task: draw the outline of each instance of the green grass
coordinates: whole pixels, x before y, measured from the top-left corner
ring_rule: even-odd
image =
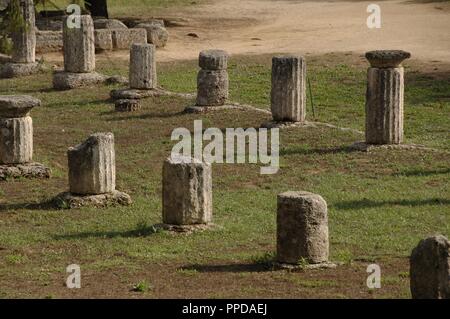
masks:
[[[161,221],[161,164],[174,144],[169,137],[175,127],[192,128],[194,119],[203,118],[205,127],[257,127],[269,118],[266,114],[247,111],[228,111],[198,115],[179,113],[194,101],[177,98],[145,99],[141,112],[116,114],[107,99],[111,86],[56,92],[51,89],[51,73],[45,73],[21,79],[0,81],[0,94],[30,94],[42,100],[43,105],[32,111],[35,133],[35,160],[47,163],[55,173],[51,180],[12,180],[0,183],[0,296],[16,297],[25,296],[67,296],[61,285],[67,264],[78,263],[88,278],[99,278],[112,285],[115,296],[127,296],[131,287],[142,282],[152,282],[152,296],[261,296],[272,297],[281,277],[285,296],[349,297],[358,296],[366,277],[365,264],[376,262],[389,269],[386,289],[381,292],[365,292],[367,297],[409,297],[408,280],[403,280],[408,271],[406,258],[420,239],[435,233],[450,234],[449,155],[442,151],[379,151],[372,153],[346,152],[345,147],[364,137],[360,134],[323,127],[285,130],[281,132],[281,171],[273,176],[260,176],[258,165],[213,164],[214,218],[220,228],[187,236],[175,236],[152,227]],[[331,260],[343,262],[340,276],[329,278],[333,272],[313,272],[314,279],[302,274],[278,272],[273,276],[264,267],[274,256],[276,232],[276,194],[287,190],[305,190],[321,194],[328,202]],[[82,142],[91,132],[112,131],[116,140],[117,188],[130,194],[134,202],[131,207],[113,207],[105,209],[51,210],[39,205],[67,188],[67,148]],[[350,62],[358,57],[324,56],[307,58],[316,104],[316,120],[363,130],[364,112],[365,65]],[[405,133],[408,142],[420,143],[442,150],[448,150],[449,121],[444,118],[449,111],[450,75],[440,79],[423,73],[411,62],[408,66],[405,107]],[[231,96],[233,100],[268,108],[270,87],[270,56],[256,57],[235,57],[230,65]],[[160,83],[171,91],[195,92],[196,61],[158,64]],[[123,64],[99,60],[99,71],[110,74],[127,72]],[[92,284],[76,293],[102,296]],[[214,290],[199,290],[194,282],[209,281]],[[357,278],[347,284],[355,290],[343,290],[348,276]],[[111,279],[109,273],[120,274]]]

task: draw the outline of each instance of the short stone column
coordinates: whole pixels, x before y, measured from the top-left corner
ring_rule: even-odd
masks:
[[[271,110],[274,121],[301,122],[305,121],[306,109],[306,64],[304,58],[300,56],[275,56],[272,60],[272,78],[271,101]]]
[[[301,192],[290,191],[278,195],[277,212],[277,254],[276,258],[278,263],[295,265],[303,261],[310,264],[314,264],[327,263],[329,255],[328,222],[327,209],[327,205],[324,199],[319,195],[307,192]]]
[[[198,74],[197,81],[197,95],[196,106],[220,106],[224,105],[228,98],[229,82],[227,69],[228,57],[228,53],[222,50],[207,50],[201,52],[199,56],[199,65],[201,69]]]
[[[133,89],[153,89],[157,87],[157,82],[156,65],[155,54],[156,50],[154,44],[132,44],[130,51],[130,60],[129,79],[130,87]]]
[[[33,122],[30,113],[31,109],[41,104],[40,100],[29,96],[0,96],[0,179],[5,179],[9,177],[49,177],[51,171],[41,164],[32,162],[33,156]]]
[[[212,186],[211,165],[190,157],[185,157],[180,155],[176,155],[165,160],[163,167],[162,192],[163,192],[163,207],[162,214],[164,224],[183,225],[208,224],[212,221]]]
[[[403,140],[404,94],[404,70],[400,62],[410,57],[410,53],[397,50],[391,51],[373,51],[366,53],[366,57],[372,66],[368,69],[367,83],[366,102],[365,106],[366,118],[365,136],[367,144],[401,144]]]
[[[419,242],[418,246],[413,250],[410,259],[410,286],[412,298],[417,299],[450,299],[450,242],[443,235],[430,237]]]
[[[12,32],[11,37],[13,43],[13,47],[11,61],[0,66],[0,78],[13,78],[33,74],[39,71],[41,66],[35,60],[36,42],[35,19],[35,12],[33,2],[33,0],[18,0],[16,2],[19,6],[19,13],[23,19],[21,24],[17,26],[15,30]]]
[[[82,15],[78,17],[80,20],[80,27],[70,27],[68,23],[68,19],[72,20],[72,17],[65,17],[63,21],[63,35],[64,57],[64,68],[66,72],[81,73],[87,73],[95,71],[95,47],[94,26],[93,21],[90,15]]]
[[[16,63],[34,63],[35,61],[36,33],[35,35],[35,12],[34,7],[33,0],[19,0],[20,10],[21,15],[24,21],[24,25],[20,25],[19,30],[13,32],[11,36],[13,44],[12,61]]]
[[[53,86],[55,89],[62,90],[78,88],[100,84],[111,80],[115,77],[109,77],[95,72],[95,44],[94,25],[91,16],[87,15],[82,15],[74,18],[80,20],[80,27],[75,26],[70,23],[74,17],[68,16],[63,19],[63,33],[64,67],[63,71],[59,70],[54,72],[53,79]]]
[[[89,136],[87,140],[77,146],[69,148],[67,153],[68,157],[69,174],[69,192],[65,192],[58,195],[54,200],[55,204],[62,208],[76,208],[84,206],[90,206],[101,207],[119,205],[128,205],[132,203],[131,198],[128,194],[116,190],[116,171],[115,156],[114,135],[111,133],[96,133]]]

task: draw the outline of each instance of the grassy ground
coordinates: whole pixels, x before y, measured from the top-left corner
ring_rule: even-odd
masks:
[[[263,113],[247,111],[227,111],[203,115],[183,114],[182,109],[194,102],[178,98],[145,99],[142,111],[124,114],[115,113],[107,97],[112,86],[56,92],[51,89],[51,73],[46,73],[21,79],[0,81],[0,94],[29,94],[41,99],[44,105],[32,112],[35,130],[35,160],[46,163],[54,170],[50,180],[12,180],[0,183],[0,297],[201,297],[216,298],[223,297],[360,298],[409,297],[408,254],[421,238],[436,233],[450,235],[449,154],[448,140],[450,101],[450,72],[424,71],[420,63],[412,61],[407,64],[405,108],[405,131],[407,142],[422,143],[440,151],[379,151],[372,153],[347,152],[345,147],[365,137],[360,134],[323,127],[284,130],[281,134],[281,170],[277,175],[261,176],[257,165],[213,164],[214,218],[220,229],[186,236],[176,236],[163,232],[154,232],[152,226],[161,220],[161,164],[174,144],[169,137],[175,127],[192,128],[194,119],[203,118],[203,127],[257,127],[270,118]],[[299,272],[273,271],[267,266],[275,248],[276,194],[288,190],[306,190],[321,194],[329,204],[330,249],[331,260],[345,263],[335,270]],[[54,210],[42,204],[67,188],[67,148],[84,140],[91,132],[112,131],[116,138],[117,172],[118,189],[130,193],[134,201],[133,206],[102,209]],[[357,55],[330,55],[308,58],[309,73],[316,105],[316,120],[363,130],[366,64]],[[270,56],[234,57],[230,67],[231,94],[232,100],[268,108],[270,82]],[[158,64],[159,82],[172,91],[195,92],[196,61]],[[70,290],[64,287],[66,266],[73,263],[80,264],[82,273],[82,289]],[[367,265],[376,262],[382,268],[382,288],[372,292],[365,286]],[[100,59],[99,70],[104,73],[127,75],[126,64]]]

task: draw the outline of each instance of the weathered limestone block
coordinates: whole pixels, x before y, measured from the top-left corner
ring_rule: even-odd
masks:
[[[12,33],[11,37],[13,42],[13,46],[12,61],[18,63],[35,63],[35,49],[36,45],[35,24],[35,12],[34,7],[33,0],[19,0],[20,6],[20,12],[24,20],[24,25],[21,25],[18,30]]]
[[[206,70],[223,70],[227,69],[228,63],[228,57],[229,57],[227,52],[222,50],[206,50],[199,53],[199,65],[201,69]]]
[[[40,53],[55,52],[59,51],[63,49],[63,35],[62,31],[44,31],[40,30],[36,32],[36,52]]]
[[[36,107],[41,105],[41,101],[33,97],[25,95],[4,95],[0,97],[0,118],[13,118],[24,117],[28,116],[32,108]]]
[[[4,119],[4,118],[0,119],[0,164],[12,164],[27,163],[32,161],[33,153],[33,130],[32,119],[29,115],[25,117]]]
[[[94,21],[94,25],[95,29],[128,29],[128,28],[124,23],[119,20],[115,19],[109,19],[101,18],[99,19],[95,19]]]
[[[147,42],[153,44],[157,47],[164,47],[166,44],[168,40],[169,36],[169,34],[165,27],[156,23],[140,23],[135,27],[138,28],[145,29],[147,33]]]
[[[139,110],[141,107],[140,100],[138,99],[120,99],[115,101],[115,110],[118,112],[130,112]]]
[[[277,260],[279,263],[292,264],[298,264],[302,259],[311,264],[327,263],[329,254],[328,226],[327,205],[324,199],[319,195],[307,192],[296,192],[290,191],[278,195],[277,218]]]
[[[155,46],[151,44],[132,44],[130,51],[130,60],[129,81],[131,89],[153,89],[157,87],[157,72],[156,74]]]
[[[219,70],[215,71],[211,70],[200,70],[198,74],[197,81],[197,96],[196,105],[201,106],[219,106],[224,105],[228,98],[229,86],[229,81],[228,74],[227,70]]]
[[[70,191],[72,194],[87,195],[92,195],[110,193],[115,190],[115,180],[116,176],[115,163],[114,137],[112,133],[98,133],[91,135],[84,143],[68,149],[69,179]]]
[[[404,95],[404,70],[400,62],[410,57],[410,53],[396,50],[374,51],[366,53],[366,57],[372,65],[368,70],[365,111],[366,113],[366,123],[365,132],[367,144],[401,144],[403,140]]]
[[[303,57],[297,56],[277,56],[272,58],[272,78],[271,101],[271,110],[274,121],[304,122],[306,114],[306,63]]]
[[[50,178],[51,170],[47,167],[39,163],[29,162],[31,163],[10,164],[0,165],[0,180],[4,180],[12,178]]]
[[[111,50],[113,49],[113,45],[112,36],[111,30],[105,29],[94,30],[95,46],[96,50],[100,51],[107,50]]]
[[[113,49],[129,49],[133,43],[147,43],[147,33],[145,29],[114,29],[112,31]]]
[[[106,83],[108,81],[108,77],[104,75],[100,74],[96,72],[82,73],[78,73],[64,72],[56,71],[53,75],[53,85],[54,89],[59,90],[65,90],[84,87],[90,86],[102,83]]]
[[[80,28],[69,28],[67,21],[68,17],[64,18],[63,25],[64,64],[64,69],[66,72],[77,73],[87,73],[95,71],[95,50],[94,27],[91,16],[87,15],[80,15]]]
[[[212,222],[212,188],[211,165],[190,157],[186,157],[179,155],[168,159],[164,162],[163,169],[163,222],[166,224],[185,225],[200,224],[206,224]]]
[[[450,242],[443,235],[430,237],[419,242],[418,246],[413,250],[410,259],[410,286],[413,299],[450,299]]]

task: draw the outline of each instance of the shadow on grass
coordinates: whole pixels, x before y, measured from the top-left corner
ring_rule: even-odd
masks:
[[[341,147],[323,148],[316,148],[312,149],[302,148],[292,148],[284,149],[280,150],[280,155],[308,155],[315,154],[324,155],[329,154],[346,153],[359,152],[359,151],[355,149],[348,146],[339,146]]]
[[[369,208],[373,208],[387,206],[409,206],[416,207],[414,206],[437,205],[450,205],[450,199],[433,198],[422,200],[402,200],[380,201],[376,201],[365,199],[361,200],[349,201],[344,201],[330,206],[336,208],[345,210],[358,209]]]
[[[153,225],[137,227],[136,229],[125,231],[111,231],[89,232],[83,232],[71,234],[63,235],[59,235],[53,236],[53,239],[58,240],[83,239],[90,238],[121,238],[119,237],[127,238],[131,238],[144,237],[152,235],[161,232],[160,228],[157,228],[158,224]]]
[[[53,200],[49,200],[44,202],[38,203],[24,203],[4,204],[0,204],[0,212],[5,212],[24,209],[22,210],[54,210],[56,209],[55,204]]]
[[[182,111],[174,113],[159,113],[151,112],[149,113],[147,112],[143,114],[130,115],[126,116],[116,116],[109,119],[106,120],[108,121],[117,121],[132,120],[139,119],[143,120],[147,119],[158,118],[164,119],[165,118],[170,118],[183,115],[186,114]],[[102,115],[125,114],[120,112],[112,111],[107,111],[100,114]]]
[[[203,265],[197,264],[184,266],[179,269],[181,270],[190,271],[194,271],[202,273],[231,273],[254,272],[265,272],[272,271],[273,267],[269,264],[261,263],[252,263],[248,264],[237,264],[215,265]]]
[[[397,172],[391,175],[396,176],[404,176],[408,177],[413,176],[428,176],[444,174],[449,174],[450,172],[450,168],[446,169],[425,170],[418,170],[420,169],[405,171]]]

